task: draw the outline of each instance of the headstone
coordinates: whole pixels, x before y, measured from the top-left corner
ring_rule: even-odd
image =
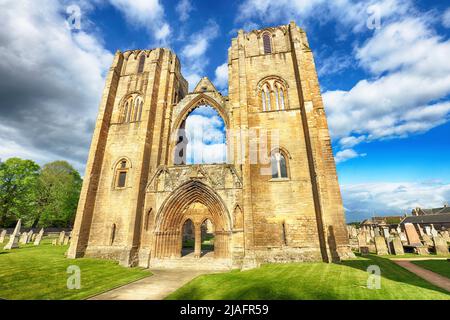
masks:
[[[416,248],[417,254],[422,255],[427,255],[429,254],[428,249],[427,247],[421,246],[417,246]]]
[[[0,234],[0,243],[1,245],[4,241],[6,236],[7,230],[3,229],[1,233]]]
[[[57,245],[58,238],[57,240],[56,238],[52,240],[52,245]]]
[[[27,232],[23,232],[20,236],[20,244],[26,244],[27,242],[28,234]]]
[[[374,238],[375,237],[375,233],[372,227],[370,227],[369,230],[369,234],[370,238]]]
[[[433,224],[431,226],[431,235],[434,237],[438,235],[438,233]]]
[[[34,232],[32,231],[34,230],[30,230],[27,235],[27,238],[26,243],[30,243],[32,240],[31,241]]]
[[[18,221],[14,231],[11,235],[7,244],[4,248],[4,250],[8,250],[19,247],[19,237],[21,225],[21,219],[18,220],[20,221]]]
[[[399,235],[400,239],[402,242],[403,244],[403,242],[406,243],[408,242],[408,240],[406,236],[406,233],[402,232],[400,232]]]
[[[42,227],[40,231],[37,235],[34,241],[34,244],[35,246],[40,244],[41,241],[44,233],[44,229]]]
[[[431,238],[426,234],[425,233],[422,237],[422,239],[424,243],[424,245],[429,246],[433,246],[433,242]]]
[[[417,228],[417,229],[419,232],[420,237],[421,237],[425,234],[420,224],[416,224]]]
[[[431,231],[431,227],[429,226],[425,226],[425,232],[428,236],[432,236]]]
[[[448,245],[446,241],[440,236],[439,235],[437,236],[433,236],[433,241],[436,253],[436,254],[441,255],[447,255],[449,254]]]
[[[33,244],[35,240],[37,235],[38,234],[34,233],[33,234],[31,238],[31,242],[33,242]]]
[[[359,247],[359,248],[361,255],[368,255],[369,253],[369,247],[367,246],[363,246]]]
[[[389,238],[389,228],[385,227],[382,228],[383,234],[383,235],[386,239]]]
[[[396,229],[398,234],[400,234],[402,231],[400,225],[398,225]]]
[[[376,236],[375,239],[375,247],[377,255],[388,255],[388,249],[387,247],[385,238],[381,236]]]
[[[65,236],[65,231],[61,231],[59,236],[57,244],[59,245],[63,245],[64,240]]]
[[[446,242],[450,242],[450,235],[448,230],[443,231],[441,232],[441,236],[443,237]]]
[[[403,245],[401,241],[400,237],[395,237],[391,239],[391,242],[392,254],[398,255],[402,255],[404,254],[404,250]]]
[[[360,233],[357,238],[358,240],[358,246],[361,253],[362,253],[361,251],[361,247],[366,247],[367,243],[366,245],[366,236],[364,232],[362,233]]]
[[[65,235],[63,242],[63,245],[68,245],[69,243],[70,238],[69,235]]]
[[[375,227],[374,230],[374,234],[375,238],[376,236],[380,236],[381,235],[380,228],[379,227]]]
[[[422,244],[415,228],[413,224],[411,223],[405,223],[405,230],[407,239],[409,244],[412,245],[421,246]]]

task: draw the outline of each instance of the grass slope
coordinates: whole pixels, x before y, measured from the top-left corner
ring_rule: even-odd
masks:
[[[205,299],[324,299],[433,299],[443,299],[450,300],[450,295],[445,291],[434,286],[387,259],[374,256],[369,256],[347,261],[337,264],[313,263],[271,264],[264,265],[260,268],[242,272],[236,271],[220,274],[204,275],[197,278],[168,296],[167,299],[186,299],[190,300]],[[381,289],[367,289],[368,274],[366,270],[369,265],[379,265],[382,274]]]
[[[429,270],[439,274],[450,279],[450,261],[444,260],[422,260],[418,261],[410,261],[414,264],[418,265],[418,266]]]
[[[23,300],[83,299],[142,278],[151,273],[139,268],[125,268],[112,261],[85,258],[73,260],[64,258],[64,254],[69,246],[53,246],[47,241],[39,246],[28,245],[9,251],[0,250],[0,298],[4,299]],[[81,274],[81,290],[67,290],[67,278],[72,275],[67,273],[67,268],[70,264],[80,266]]]

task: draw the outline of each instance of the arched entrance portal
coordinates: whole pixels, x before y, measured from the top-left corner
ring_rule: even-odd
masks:
[[[229,250],[231,231],[231,219],[228,211],[219,195],[210,187],[198,180],[192,180],[185,183],[173,192],[164,203],[156,219],[156,225],[153,244],[152,258],[162,259],[167,258],[177,258],[182,256],[183,248],[183,237],[188,234],[186,229],[191,220],[193,225],[194,239],[194,256],[198,258],[202,256],[202,225],[210,223],[210,234],[213,229],[213,238],[214,258],[230,258]],[[207,253],[206,242],[204,248],[204,253]],[[206,240],[207,230],[203,238]],[[210,241],[212,237],[208,237]]]

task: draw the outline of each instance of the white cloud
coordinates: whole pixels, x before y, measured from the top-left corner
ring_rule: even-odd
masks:
[[[367,155],[365,154],[358,154],[355,150],[351,149],[345,149],[336,153],[335,158],[336,163],[341,163],[354,158],[359,157],[363,157]]]
[[[373,215],[401,215],[406,213],[410,213],[413,208],[418,207],[428,208],[435,207],[440,207],[450,200],[450,184],[445,184],[438,181],[430,181],[426,182],[384,182],[342,185],[341,189],[343,197],[344,205],[346,209],[347,221],[360,221]]]
[[[78,169],[82,169],[87,156],[87,151],[93,128],[104,83],[104,76],[112,61],[112,54],[106,50],[100,40],[87,30],[82,29],[72,34],[66,23],[64,2],[52,0],[41,2],[30,0],[7,1],[0,12],[0,19],[2,23],[0,30],[0,46],[5,49],[0,51],[0,94],[2,101],[0,108],[0,157],[4,159],[17,155],[31,158],[41,162],[57,159],[65,159],[71,161]]]
[[[219,90],[227,90],[228,88],[228,64],[226,61],[225,63],[217,67],[215,71],[215,78],[213,82],[218,89]]]
[[[170,34],[170,26],[164,19],[164,8],[159,0],[108,0],[111,4],[123,14],[129,24],[139,27],[144,27],[153,34],[156,40],[163,44],[167,41]]]
[[[189,83],[189,89],[193,90],[198,82],[204,75],[205,69],[209,65],[209,60],[206,53],[210,46],[211,41],[215,39],[219,34],[219,25],[214,21],[210,19],[202,29],[190,36],[188,43],[181,49],[181,57],[183,68],[183,74]]]
[[[188,163],[222,163],[226,161],[226,147],[224,123],[215,110],[210,107],[200,107],[194,111],[194,113],[187,117],[185,129],[188,141],[187,150],[186,149]]]
[[[193,9],[192,2],[191,4],[190,0],[180,0],[177,5],[175,9],[179,16],[179,20],[183,22],[188,20],[190,16],[190,14]]]
[[[447,61],[450,54],[450,40],[445,40],[434,33],[426,19],[405,17],[400,21],[389,24],[376,32],[363,46],[356,49],[356,56],[361,66],[369,71],[374,76],[360,81],[348,91],[337,90],[324,92],[323,96],[328,116],[332,137],[344,147],[354,147],[358,142],[390,138],[405,137],[411,134],[423,133],[448,121],[450,114],[450,102],[444,100],[450,93],[450,65]]]
[[[450,28],[450,8],[448,8],[444,13],[442,17],[442,23],[444,27],[449,28]]]

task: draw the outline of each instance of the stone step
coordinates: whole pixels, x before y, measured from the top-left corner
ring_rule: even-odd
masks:
[[[157,268],[180,269],[207,270],[222,270],[224,271],[228,270],[232,270],[231,261],[227,259],[201,258],[168,258],[166,259],[153,259],[150,263],[150,268]]]

